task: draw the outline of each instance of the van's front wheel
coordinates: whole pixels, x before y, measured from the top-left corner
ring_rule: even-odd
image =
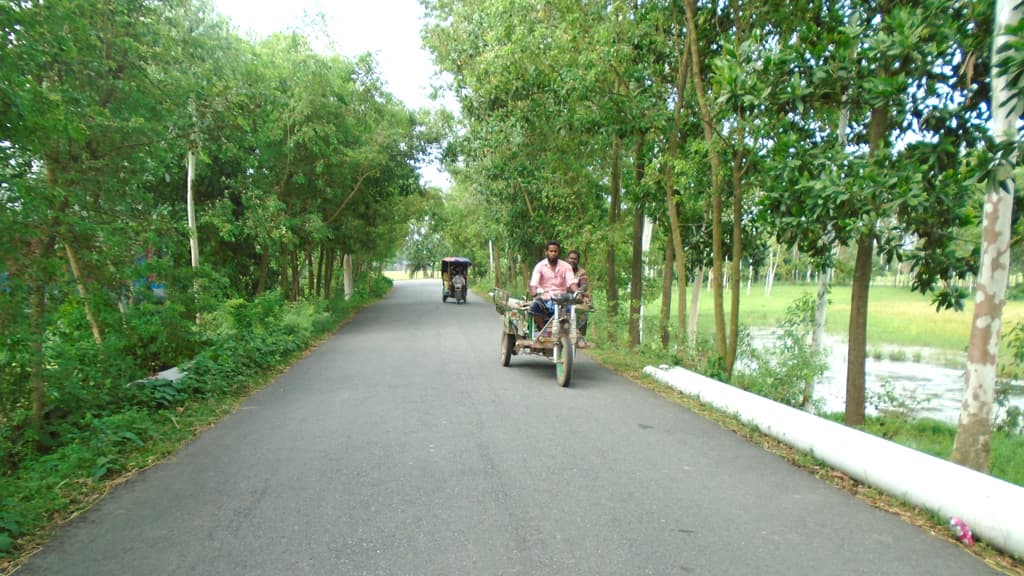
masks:
[[[569,387],[572,378],[574,362],[574,347],[568,335],[564,334],[560,336],[559,341],[555,350],[556,380],[561,387]]]

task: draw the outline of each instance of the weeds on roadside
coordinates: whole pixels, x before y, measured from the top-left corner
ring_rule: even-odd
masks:
[[[815,297],[805,293],[789,306],[784,317],[773,331],[771,342],[764,348],[753,347],[746,337],[743,349],[747,371],[737,372],[734,378],[735,383],[749,391],[792,407],[810,407],[813,401],[813,389],[815,382],[823,376],[829,366],[824,351],[815,348],[809,340],[814,325]]]
[[[921,410],[927,407],[928,400],[920,396],[915,388],[907,389],[898,389],[890,380],[885,380],[878,391],[868,390],[866,394],[866,403],[873,408],[881,418],[887,422],[887,428],[880,434],[887,439],[891,439],[910,423],[914,421],[919,417]]]
[[[368,301],[383,296],[392,283],[382,277],[370,288],[347,301],[287,303],[274,291],[252,301],[236,300],[227,302],[206,317],[201,334],[202,350],[185,366],[185,376],[178,380],[114,381],[107,374],[101,387],[88,380],[98,373],[79,372],[80,379],[67,381],[50,393],[63,397],[46,418],[47,449],[34,449],[38,443],[27,423],[28,411],[20,406],[7,418],[0,417],[0,573],[4,572],[8,557],[16,557],[47,531],[48,526],[88,507],[111,482],[158,462],[205,426],[227,412],[255,386],[303,352]],[[91,354],[71,363],[79,367],[94,351],[65,347],[64,354],[83,353]],[[87,390],[92,395],[79,399]]]

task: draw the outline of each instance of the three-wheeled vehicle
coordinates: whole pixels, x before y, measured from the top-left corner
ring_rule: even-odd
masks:
[[[472,263],[468,258],[452,256],[442,258],[441,264],[442,284],[442,302],[447,302],[447,298],[454,298],[458,304],[466,302],[468,287],[468,282],[467,278],[468,270]]]
[[[549,317],[545,316],[538,317],[530,312],[532,300],[511,297],[507,291],[495,288],[491,293],[496,309],[504,318],[500,343],[499,356],[503,366],[509,366],[512,355],[523,353],[543,356],[553,361],[556,369],[556,382],[563,387],[569,386],[572,378],[575,350],[578,337],[576,311],[587,307],[577,293],[561,293],[554,297],[554,314]]]

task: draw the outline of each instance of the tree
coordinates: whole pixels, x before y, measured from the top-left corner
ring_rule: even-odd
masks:
[[[153,47],[168,46],[172,27],[163,6],[148,2],[108,1],[89,3],[30,1],[8,4],[0,15],[4,56],[0,76],[12,80],[2,93],[5,153],[27,169],[5,188],[5,219],[22,222],[13,228],[23,235],[10,240],[23,248],[7,267],[25,282],[31,308],[33,426],[39,431],[45,407],[47,385],[43,341],[53,300],[62,297],[65,275],[61,265],[66,259],[97,348],[102,344],[102,313],[115,307],[102,288],[112,285],[143,249],[141,239],[153,232],[145,228],[156,208],[147,190],[171,159],[173,143],[166,138],[179,115],[167,97],[164,73],[174,64],[169,52]]]
[[[980,267],[975,288],[975,304],[968,349],[966,389],[951,459],[970,468],[988,473],[992,412],[1002,317],[1010,269],[1010,251],[1015,183],[1014,172],[1019,137],[1017,125],[1022,113],[1024,58],[1024,29],[1021,25],[1022,5],[1016,0],[996,0],[992,50],[992,60],[997,64],[992,79],[991,101],[992,105],[991,135],[999,147],[997,155],[989,171],[983,211]]]
[[[978,58],[971,39],[985,25],[974,6],[935,1],[912,6],[884,3],[820,4],[821,11],[796,20],[818,23],[816,29],[795,28],[799,42],[780,41],[772,73],[784,77],[778,99],[783,113],[775,127],[771,172],[782,185],[766,186],[764,207],[774,215],[781,238],[787,243],[796,243],[823,268],[828,266],[835,245],[855,247],[855,262],[848,341],[846,423],[859,426],[864,420],[864,369],[866,349],[868,293],[876,254],[887,260],[903,258],[902,249],[907,237],[918,238],[914,286],[927,292],[944,279],[962,273],[964,262],[950,257],[951,229],[963,225],[969,215],[965,204],[972,194],[965,160],[978,146],[977,130],[983,113],[976,95],[984,91],[977,80],[985,75],[985,58]],[[848,145],[841,146],[835,126],[847,111],[850,122]]]

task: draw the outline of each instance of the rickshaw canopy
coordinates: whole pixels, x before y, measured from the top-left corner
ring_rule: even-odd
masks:
[[[471,265],[472,263],[470,259],[464,257],[454,256],[442,257],[442,267],[446,267],[453,264],[466,266],[467,267]]]

